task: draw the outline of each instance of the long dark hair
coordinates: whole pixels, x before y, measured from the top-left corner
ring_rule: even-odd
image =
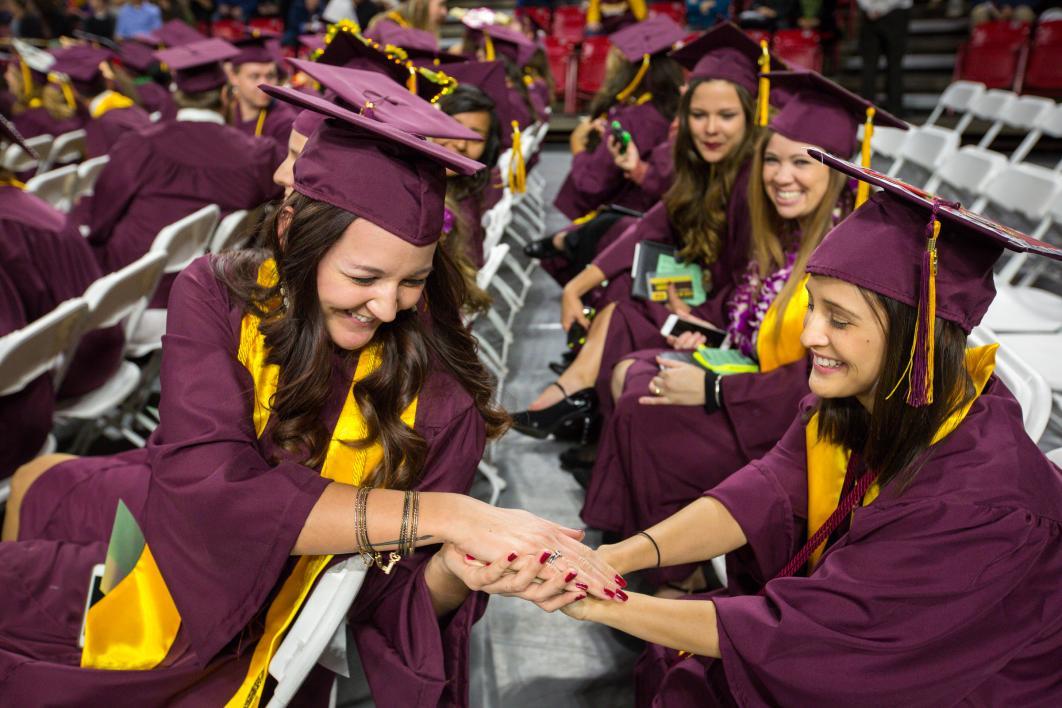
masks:
[[[753,118],[753,98],[742,86],[733,85],[739,97],[746,125],[742,141],[719,163],[709,164],[702,158],[695,145],[689,127],[690,104],[697,87],[708,80],[698,79],[691,82],[681,99],[678,111],[679,126],[674,149],[674,182],[663,198],[672,225],[680,236],[683,246],[678,255],[685,261],[710,264],[719,257],[727,230],[727,207],[738,172],[751,159],[759,131]]]
[[[680,89],[684,82],[684,74],[680,65],[668,56],[659,55],[651,57],[649,70],[631,97],[635,98],[647,92],[651,94],[650,101],[664,117],[670,121],[675,117],[680,101]],[[608,73],[602,86],[592,99],[589,108],[590,116],[597,117],[606,114],[611,107],[617,104],[619,94],[633,81],[641,66],[641,61],[631,63],[617,53],[613,56],[619,61],[614,70]]]
[[[458,202],[474,194],[480,200],[490,180],[491,168],[496,164],[500,151],[499,124],[494,101],[476,86],[463,84],[456,87],[453,92],[441,98],[438,103],[443,112],[451,116],[463,113],[484,111],[490,115],[490,126],[484,146],[484,152],[478,160],[487,167],[470,176],[452,175],[447,178],[448,191]]]
[[[907,386],[902,382],[890,397],[891,390],[904,375],[908,365],[917,318],[917,310],[909,305],[860,287],[861,292],[885,330],[886,349],[878,385],[874,394],[873,413],[868,412],[855,398],[822,399],[818,404],[820,437],[860,453],[867,468],[878,473],[878,483],[883,487],[896,478],[902,491],[914,479],[926,458],[926,453],[936,432],[949,417],[973,400],[976,394],[972,379],[965,366],[966,334],[958,324],[937,317],[935,324],[933,403],[924,407],[910,407],[905,401]]]
[[[215,273],[246,309],[262,318],[261,330],[268,348],[267,363],[279,365],[280,374],[271,414],[272,441],[279,447],[298,456],[307,466],[316,467],[322,463],[331,437],[320,416],[334,390],[330,382],[335,350],[326,331],[317,292],[317,264],[356,218],[352,213],[295,192],[284,202],[294,210],[281,248],[278,230],[284,209],[277,210],[269,224],[268,248],[229,252],[215,259]],[[479,361],[473,337],[463,323],[459,307],[464,300],[464,283],[445,249],[437,247],[424,295],[424,307],[399,312],[393,322],[380,325],[373,339],[383,345],[381,366],[357,385],[353,394],[367,424],[367,437],[360,441],[343,441],[357,448],[378,442],[384,450],[382,463],[365,484],[398,489],[412,488],[420,475],[428,448],[423,437],[400,419],[401,412],[416,398],[432,369],[448,372],[468,392],[486,424],[488,437],[497,437],[507,428],[508,416],[493,402],[494,382]],[[257,285],[258,266],[268,257],[275,257],[280,280],[273,288]]]

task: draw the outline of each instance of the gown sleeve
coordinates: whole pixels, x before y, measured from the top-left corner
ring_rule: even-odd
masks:
[[[148,167],[151,155],[148,142],[134,133],[129,133],[114,145],[110,153],[111,158],[100,174],[92,196],[86,206],[78,209],[77,213],[82,214],[89,229],[88,241],[93,247],[102,248],[110,238],[116,226],[126,212],[140,189],[145,171]]]
[[[250,375],[237,359],[239,312],[230,307],[227,290],[214,276],[208,256],[191,264],[175,281],[164,341],[161,375],[161,423],[147,449],[152,473],[144,515],[144,533],[182,618],[182,632],[186,632],[199,664],[204,665],[243,628],[265,603],[277,581],[309,513],[329,481],[307,467],[289,462],[273,465],[264,457],[254,430],[252,416],[253,383]]]
[[[606,278],[611,279],[632,268],[636,245],[643,240],[666,242],[673,240],[673,234],[665,205],[660,202],[633,224],[594,259],[593,263],[605,273]]]
[[[765,595],[716,598],[722,662],[729,688],[739,705],[785,705],[942,706],[962,702],[1008,663],[1036,653],[1037,642],[1046,648],[1039,667],[1027,665],[1021,681],[1027,697],[1017,704],[1040,705],[1053,692],[1057,700],[1057,673],[1050,677],[1050,638],[1062,629],[1056,588],[1062,563],[1058,551],[1059,522],[1019,508],[975,504],[942,498],[903,500],[856,510],[849,534],[828,551],[819,567],[807,578],[786,578],[769,582]],[[1030,628],[1030,618],[1042,618]],[[1002,698],[999,705],[1016,704]]]

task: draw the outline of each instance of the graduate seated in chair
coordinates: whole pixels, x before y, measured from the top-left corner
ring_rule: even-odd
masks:
[[[498,592],[539,579],[546,588],[615,599],[623,581],[577,540],[583,535],[518,510],[499,509],[466,496],[487,440],[501,434],[507,422],[460,313],[463,283],[445,249],[436,248],[442,228],[447,168],[468,176],[483,166],[387,122],[455,121],[431,109],[424,115],[412,103],[397,112],[354,111],[292,89],[264,87],[272,96],[325,116],[295,161],[293,191],[273,217],[267,247],[200,258],[182,273],[174,287],[162,357],[160,425],[145,449],[103,458],[40,458],[17,473],[4,529],[0,566],[5,592],[0,600],[0,703],[98,705],[133,689],[137,703],[259,706],[270,699],[268,666],[290,620],[325,567],[356,552],[366,560],[367,576],[347,616],[376,705],[468,705],[469,634],[487,599],[469,588]],[[113,528],[140,541],[134,564],[86,611],[83,650],[78,648],[78,632],[91,568],[104,560]],[[319,666],[300,690],[299,700],[311,706],[327,703],[333,677]]]
[[[239,53],[225,64],[228,77],[227,110],[228,124],[253,137],[268,137],[284,147],[287,143],[296,112],[290,105],[276,101],[260,90],[258,86],[263,83],[273,85],[277,84],[279,79],[278,54],[268,43],[275,38],[256,31],[235,43]]]
[[[864,705],[868,706],[1053,705],[1061,698],[1056,660],[1062,653],[1062,473],[1025,433],[1020,405],[993,372],[996,345],[967,349],[967,333],[980,321],[994,295],[993,265],[1005,248],[1062,259],[1062,251],[904,185],[820,153],[811,153],[845,175],[885,187],[828,234],[806,264],[808,305],[801,341],[813,356],[809,396],[778,445],[672,516],[598,553],[623,572],[700,561],[722,554],[741,556],[760,579],[759,594],[714,593],[676,601],[635,594],[624,605],[585,600],[564,608],[572,617],[603,623],[651,642],[636,668],[637,705]]]
[[[56,74],[49,76],[50,69],[56,59],[40,49],[35,54],[26,49],[26,57],[21,54],[17,45],[11,59],[6,63],[4,79],[13,100],[5,110],[19,132],[25,138],[32,138],[41,135],[55,136],[82,128],[87,118],[85,110],[68,99],[69,94],[63,94],[61,77]]]

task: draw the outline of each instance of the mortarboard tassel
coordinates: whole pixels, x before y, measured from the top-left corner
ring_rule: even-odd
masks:
[[[770,55],[767,40],[761,40],[760,44],[762,52],[758,62],[761,74],[758,87],[757,107],[756,124],[762,127],[767,126],[769,121],[769,105],[770,82],[766,75],[771,70],[770,63]]]
[[[861,148],[861,165],[865,168],[869,168],[871,164],[871,142],[873,134],[873,120],[877,110],[872,106],[868,106],[866,110],[866,120],[864,126],[864,133]],[[870,183],[860,180],[858,185],[855,203],[856,208],[860,207],[869,197]]]
[[[617,102],[621,103],[627,101],[636,90],[648,72],[650,67],[651,59],[650,54],[643,54],[642,63],[632,81],[616,95]]]
[[[410,93],[415,94],[417,93],[417,69],[411,64],[407,64],[407,68],[409,72],[406,82],[406,86]]]
[[[938,263],[937,241],[941,226],[937,216],[937,202],[934,201],[932,219],[927,228],[927,246],[922,256],[918,310],[918,318],[911,356],[910,381],[906,402],[913,407],[922,407],[933,403],[936,301],[936,278]]]
[[[484,41],[485,57],[486,61],[491,61],[495,60],[495,52],[492,40],[489,34],[484,31],[483,33]]]
[[[31,102],[33,97],[33,83],[31,71],[26,62],[21,60],[18,62],[21,69],[23,97],[28,106]]]
[[[511,124],[513,129],[512,140],[511,156],[508,173],[508,185],[511,193],[516,194],[523,194],[526,190],[526,168],[522,152],[521,133],[518,122],[513,120]]]
[[[47,76],[49,82],[57,84],[60,88],[67,106],[71,109],[77,109],[76,101],[69,83],[58,73],[51,72]]]

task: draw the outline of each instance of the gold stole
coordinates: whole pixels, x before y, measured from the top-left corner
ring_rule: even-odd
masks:
[[[83,668],[122,670],[147,670],[155,667],[165,658],[175,640],[181,619],[149,549],[146,545],[133,571],[89,611],[86,626],[86,643],[81,662]],[[301,556],[266,612],[265,630],[254,651],[248,672],[238,691],[227,705],[253,707],[259,704],[269,662],[320,573],[327,567],[333,555]],[[384,452],[378,443],[358,448],[342,442],[366,438],[367,425],[353,396],[353,386],[377,369],[381,360],[380,345],[371,342],[360,353],[353,381],[331,439],[321,471],[321,476],[347,484],[357,485],[380,464]],[[260,318],[249,312],[242,318],[238,358],[254,380],[253,421],[256,435],[260,438],[266,427],[279,376],[279,367],[266,362],[267,350],[264,336],[259,330]],[[258,273],[258,284],[268,286],[276,283],[277,273],[273,259],[264,261]],[[403,422],[410,427],[414,426],[418,399],[414,399],[401,415]]]
[[[761,323],[757,337],[757,355],[761,374],[765,373],[790,363],[797,361],[806,356],[806,351],[800,342],[804,319],[808,303],[808,294],[805,286],[808,277],[806,274],[789,300],[782,316],[781,327],[775,336],[778,317],[778,299],[773,300]]]
[[[90,106],[90,115],[93,119],[97,119],[112,110],[133,107],[135,104],[133,100],[115,91],[108,90],[93,100]]]
[[[818,438],[818,413],[811,417],[806,427],[808,506],[807,538],[810,539],[832,514],[839,503],[850,455],[849,451],[834,443]],[[954,430],[964,419],[973,403],[983,390],[994,370],[995,356],[999,344],[992,344],[969,349],[966,353],[966,367],[974,382],[976,394],[973,400],[946,420],[933,437],[931,445],[939,442]],[[871,485],[863,499],[863,506],[870,504],[880,493],[879,485],[875,483]],[[815,568],[826,547],[826,541],[811,554],[808,568]]]

